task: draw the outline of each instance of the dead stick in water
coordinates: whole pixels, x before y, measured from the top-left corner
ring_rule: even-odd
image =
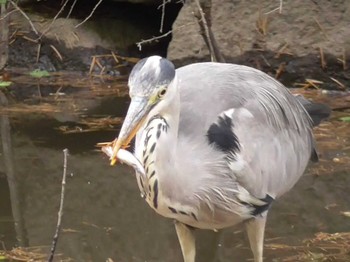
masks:
[[[320,57],[321,65],[321,67],[324,71],[327,67],[327,64],[325,59],[322,47],[319,47]]]
[[[63,175],[62,179],[61,188],[61,196],[59,210],[58,215],[58,219],[55,234],[52,242],[51,251],[50,257],[48,258],[48,262],[52,262],[53,260],[54,255],[59,236],[61,225],[62,218],[63,214],[63,208],[65,192],[66,177],[67,169],[67,158],[69,154],[68,149],[64,149],[63,151],[64,155]]]

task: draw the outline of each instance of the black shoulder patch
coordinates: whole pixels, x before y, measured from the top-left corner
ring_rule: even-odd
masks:
[[[256,216],[266,211],[267,210],[268,210],[272,203],[274,199],[269,195],[267,194],[265,198],[261,199],[260,200],[264,201],[266,204],[260,206],[256,205],[251,205],[255,208],[254,209],[252,213],[253,216]]]
[[[218,123],[213,123],[209,128],[207,132],[207,136],[208,138],[209,144],[213,144],[214,143],[216,147],[226,153],[235,153],[240,151],[240,145],[237,137],[233,131],[232,129],[233,123],[232,124],[232,119],[225,115],[223,116],[219,116],[218,121]]]

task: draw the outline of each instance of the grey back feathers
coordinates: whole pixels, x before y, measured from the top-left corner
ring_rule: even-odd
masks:
[[[266,74],[258,70],[248,67],[231,64],[200,63],[178,68],[177,73],[179,77],[181,92],[181,105],[188,108],[181,116],[180,130],[186,130],[185,132],[190,133],[189,127],[195,132],[202,132],[208,129],[211,124],[215,122],[219,114],[231,108],[248,107],[254,115],[259,115],[258,120],[264,122],[279,130],[288,127],[298,130],[311,128],[311,120],[302,105],[289,92],[284,86]]]
[[[290,189],[298,180],[306,166],[314,149],[314,143],[312,131],[312,121],[302,104],[281,84],[263,72],[249,67],[231,64],[207,63],[198,63],[177,69],[180,90],[181,104],[179,139],[183,136],[189,136],[193,138],[193,144],[203,136],[207,136],[209,144],[213,144],[230,160],[229,165],[234,175],[240,184],[256,197],[263,198],[268,194],[274,198],[281,195]],[[231,149],[227,148],[222,136],[230,139]],[[225,111],[228,118],[220,119]],[[227,121],[231,121],[231,126],[227,128]],[[202,161],[210,163],[209,159]],[[230,150],[229,155],[224,152]],[[192,158],[196,157],[194,152]]]

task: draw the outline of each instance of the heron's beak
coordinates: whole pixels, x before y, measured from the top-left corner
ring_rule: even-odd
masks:
[[[146,118],[151,108],[146,97],[134,97],[131,101],[128,110],[127,114],[118,137],[114,142],[112,146],[113,153],[110,158],[111,162],[111,165],[114,165],[117,160],[116,156],[119,149],[127,147],[138,131],[142,125]]]

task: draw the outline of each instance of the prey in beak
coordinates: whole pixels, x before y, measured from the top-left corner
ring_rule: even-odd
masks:
[[[148,99],[145,97],[141,97],[137,96],[132,98],[127,114],[122,126],[121,130],[117,139],[110,143],[100,144],[100,145],[112,147],[112,154],[110,157],[110,164],[113,165],[117,162],[117,154],[120,148],[127,148],[139,129],[140,129],[152,107],[149,103]]]
[[[118,151],[127,147],[138,131],[143,125],[152,108],[163,99],[169,85],[175,77],[175,69],[173,64],[167,60],[158,56],[154,56],[142,59],[135,65],[130,74],[128,83],[131,102],[120,132],[118,138],[109,143],[100,143],[103,152],[108,152],[111,161],[111,165],[115,164],[117,160]]]

